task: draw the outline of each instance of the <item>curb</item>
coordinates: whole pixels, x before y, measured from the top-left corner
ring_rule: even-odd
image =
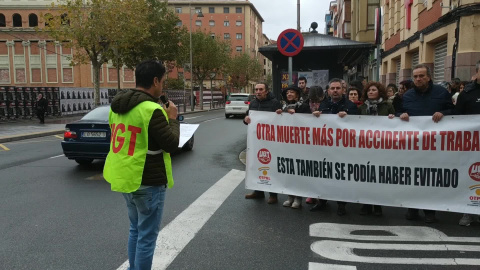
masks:
[[[29,139],[33,138],[42,137],[53,135],[56,135],[64,132],[64,129],[60,129],[62,130],[53,130],[44,132],[40,132],[27,134],[17,135],[5,137],[0,138],[0,143],[10,142],[15,141]]]
[[[243,150],[239,155],[239,159],[245,166],[246,164],[246,153],[247,149]]]
[[[0,137],[0,143],[4,143],[9,142],[22,140],[40,137],[43,137],[52,135],[56,135],[64,132],[64,128],[60,130],[52,130],[43,132],[39,132],[26,134],[16,135],[5,137]],[[222,108],[218,108],[207,110],[188,112],[185,112],[178,115],[184,115],[198,113],[202,112],[206,112],[224,109],[223,106]]]

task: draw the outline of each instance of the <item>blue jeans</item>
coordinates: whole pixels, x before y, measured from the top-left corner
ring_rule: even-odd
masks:
[[[128,246],[129,270],[138,270],[151,269],[154,251],[156,246],[156,242],[159,232],[165,198],[166,186],[152,186],[147,188],[130,193],[123,193],[127,205],[130,224]]]

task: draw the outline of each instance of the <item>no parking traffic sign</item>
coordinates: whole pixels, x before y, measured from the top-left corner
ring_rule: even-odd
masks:
[[[303,48],[304,44],[304,40],[302,34],[298,31],[294,29],[285,29],[279,36],[277,40],[277,47],[280,52],[284,55],[288,57],[291,57],[297,55]]]

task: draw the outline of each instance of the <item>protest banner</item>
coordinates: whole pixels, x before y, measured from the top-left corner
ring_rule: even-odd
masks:
[[[336,115],[322,115],[318,118],[310,114],[279,114],[268,112],[250,111],[251,122],[248,127],[246,175],[246,188],[300,196],[358,203],[480,214],[480,154],[479,137],[480,123],[477,116],[445,116],[439,123],[434,123],[431,116],[411,117],[408,122],[383,116],[366,116],[348,115],[342,119]]]

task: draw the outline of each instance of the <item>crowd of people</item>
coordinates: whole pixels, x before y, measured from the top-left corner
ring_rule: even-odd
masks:
[[[438,84],[433,83],[431,71],[427,65],[421,64],[414,67],[412,79],[401,81],[398,86],[394,84],[390,84],[385,87],[382,83],[372,81],[368,83],[365,78],[347,83],[344,79],[331,79],[325,90],[320,86],[307,87],[307,78],[299,77],[297,85],[291,85],[282,91],[283,100],[278,101],[269,90],[268,85],[264,83],[257,84],[255,88],[256,99],[250,103],[249,110],[266,111],[280,113],[307,113],[319,117],[323,114],[336,114],[342,118],[348,115],[359,115],[382,116],[390,118],[398,117],[404,121],[409,121],[410,117],[421,116],[431,116],[433,122],[439,122],[446,115],[480,114],[480,60],[476,64],[476,73],[472,78],[472,82],[463,82],[455,78],[451,83],[445,82]],[[319,198],[306,198],[306,203],[313,205],[309,211],[321,211],[327,208],[327,200]],[[363,204],[360,211],[360,215],[369,215],[382,216],[382,206]],[[289,194],[283,206],[297,209],[302,207],[303,198]],[[437,221],[435,211],[424,209],[424,222],[429,223]],[[477,217],[464,213],[458,225],[469,226]],[[409,208],[405,216],[407,220],[419,219],[419,209]],[[244,197],[248,199],[258,199],[265,198],[264,192],[256,190]],[[346,202],[338,202],[337,214],[341,216],[346,214]],[[270,193],[267,203],[274,204],[278,202],[277,193]],[[244,124],[250,124],[251,118],[247,115],[244,120]]]

